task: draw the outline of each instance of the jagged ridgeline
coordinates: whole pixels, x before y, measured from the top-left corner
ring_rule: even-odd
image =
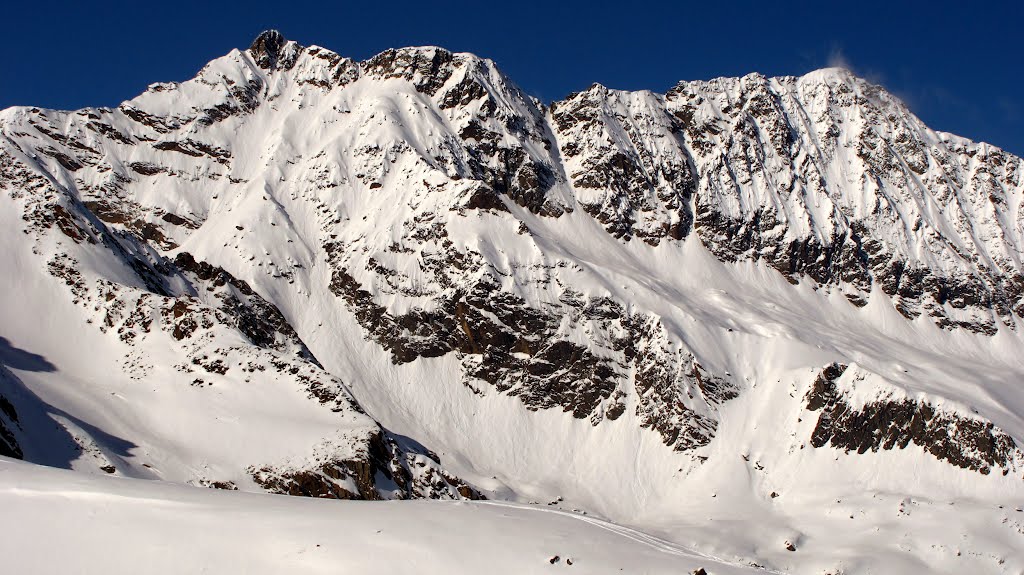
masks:
[[[862,452],[917,446],[941,461],[982,474],[1015,470],[1021,455],[1012,436],[980,415],[962,415],[983,392],[967,391],[938,408],[914,393],[930,384],[888,376],[878,389],[904,389],[906,398],[852,405],[837,383],[853,360],[884,371],[894,341],[939,356],[963,342],[1018,341],[1024,303],[1023,161],[994,147],[930,130],[886,90],[834,68],[782,79],[759,76],[680,83],[665,94],[617,91],[596,85],[547,106],[524,93],[489,60],[432,47],[394,49],[360,62],[270,32],[206,66],[189,82],[160,83],[117,107],[72,112],[13,107],[0,114],[0,187],[19,218],[16,242],[75,308],[76,319],[120,360],[110,370],[135,382],[160,377],[168,389],[252,399],[251,384],[301,390],[310,416],[344,430],[343,437],[305,437],[296,457],[269,451],[227,458],[218,473],[198,474],[195,462],[182,462],[176,479],[310,496],[374,499],[396,497],[479,498],[482,493],[445,466],[444,457],[380,425],[397,423],[461,454],[472,441],[467,428],[491,437],[513,424],[473,420],[476,406],[508,400],[507,419],[541,438],[548,413],[585,429],[568,435],[646,442],[698,466],[707,460],[729,409],[771,373],[786,404],[818,413],[811,446]],[[51,409],[5,369],[0,390],[0,453],[33,459],[42,448],[18,414]],[[142,465],[129,457],[116,458],[94,437],[96,467],[120,473]],[[238,438],[213,436],[209,458],[230,452]],[[821,374],[809,381],[778,366]],[[447,417],[468,427],[452,430],[437,422]]]

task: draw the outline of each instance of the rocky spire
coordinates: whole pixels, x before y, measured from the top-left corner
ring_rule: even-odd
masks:
[[[282,34],[276,30],[266,30],[257,36],[249,49],[257,65],[265,69],[273,69],[277,67],[278,62],[281,57],[285,47],[288,42]]]

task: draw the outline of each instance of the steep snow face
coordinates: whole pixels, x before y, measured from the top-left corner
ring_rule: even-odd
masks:
[[[505,498],[579,508],[663,534],[723,557],[793,571],[1010,570],[1022,567],[1017,529],[1001,509],[1024,495],[1021,303],[1021,160],[993,148],[930,131],[885,91],[836,69],[796,78],[749,77],[680,84],[666,95],[592,87],[546,108],[524,94],[488,60],[431,47],[392,49],[362,63],[267,32],[249,48],[212,61],[190,82],[157,85],[117,108],[66,112],[15,107],[1,112],[0,177],[5,276],[1,278],[4,371],[0,373],[0,453],[55,465],[243,489],[337,497]],[[943,533],[926,527],[960,514],[973,519]],[[916,533],[924,539],[893,551],[891,542]],[[924,510],[904,520],[906,500]],[[845,500],[851,513],[822,512]],[[900,520],[881,519],[900,506]]]
[[[929,130],[890,94],[840,69],[825,69],[797,78],[766,78],[760,75],[679,84],[663,96],[647,93],[624,93],[597,86],[552,105],[552,116],[567,169],[582,206],[618,237],[637,237],[655,245],[663,238],[682,238],[693,228],[707,248],[723,261],[762,260],[796,282],[805,277],[822,286],[836,286],[856,305],[865,305],[874,283],[890,296],[900,313],[911,319],[924,313],[940,326],[992,334],[1001,323],[1013,327],[1022,310],[1024,283],[1021,273],[1023,215],[1019,209],[1024,181],[1021,160],[998,149]]]
[[[47,369],[4,370],[7,401],[3,429],[6,453],[52,463],[57,451],[59,464],[133,476],[156,477],[222,487],[262,488],[285,493],[346,498],[435,497],[478,497],[477,492],[439,467],[432,452],[386,432],[362,410],[343,382],[326,371],[276,305],[224,268],[177,246],[185,236],[200,228],[212,212],[229,211],[242,199],[225,196],[226,207],[205,184],[225,177],[228,186],[240,184],[229,172],[235,157],[231,147],[188,136],[201,126],[214,126],[231,114],[251,114],[271,80],[252,60],[262,60],[255,46],[253,55],[236,52],[207,66],[195,80],[181,85],[154,85],[137,103],[118,109],[67,113],[12,110],[3,112],[61,147],[30,148],[18,141],[26,135],[12,128],[0,158],[7,197],[4,219],[12,233],[4,241],[11,249],[5,268],[19,271],[4,278],[4,294],[12,294],[3,314],[12,340],[4,355],[35,354],[45,359]],[[265,235],[260,241],[279,241],[281,259],[266,267],[275,278],[290,281],[311,252],[291,228],[288,235]],[[325,74],[344,63],[293,62],[299,48],[289,43],[265,63],[271,67],[291,63],[308,67],[312,74]],[[22,413],[51,413],[63,430],[24,426]],[[232,217],[210,231],[221,239],[225,229],[244,230]],[[266,208],[255,206],[240,210],[254,217]],[[30,333],[32,353],[18,347]],[[178,159],[173,168],[158,164],[164,158]],[[89,455],[76,458],[65,453],[69,448]],[[49,168],[40,158],[53,159],[59,167]],[[90,342],[80,351],[68,342]],[[143,144],[155,158],[137,151]],[[39,440],[56,434],[61,441]],[[176,191],[166,196],[163,183]]]

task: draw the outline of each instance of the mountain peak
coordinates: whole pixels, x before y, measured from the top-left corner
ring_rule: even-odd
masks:
[[[249,49],[255,61],[260,67],[269,69],[275,67],[288,41],[278,30],[271,29],[262,32],[256,37]]]

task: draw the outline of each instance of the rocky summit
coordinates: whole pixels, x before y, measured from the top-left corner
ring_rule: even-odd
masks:
[[[929,129],[888,91],[835,67],[796,77],[749,76],[679,83],[666,93],[616,91],[597,84],[549,104],[530,97],[489,60],[436,47],[394,48],[361,62],[268,31],[181,83],[159,83],[117,107],[62,111],[17,106],[0,112],[0,295],[0,455],[77,471],[218,488],[339,499],[439,499],[512,501],[629,526],[628,537],[654,545],[679,545],[736,569],[794,573],[1018,573],[1024,568],[1024,326],[1024,160],[992,146]],[[552,552],[544,567],[572,565]]]

